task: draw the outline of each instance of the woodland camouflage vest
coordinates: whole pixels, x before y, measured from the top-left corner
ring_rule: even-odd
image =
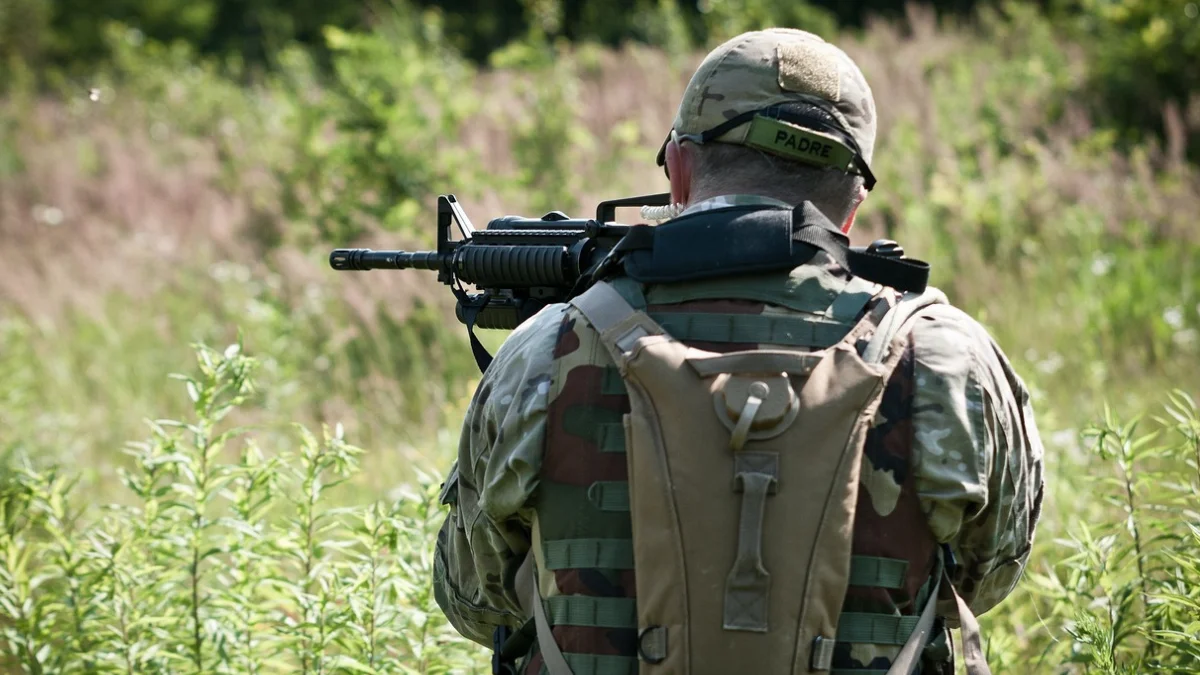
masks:
[[[925,523],[909,469],[912,439],[913,362],[911,344],[901,338],[881,375],[882,396],[868,394],[873,384],[863,379],[864,412],[874,417],[857,432],[862,454],[851,448],[858,489],[847,493],[846,520],[852,518],[852,544],[846,548],[841,582],[836,600],[810,601],[811,588],[786,597],[791,578],[802,576],[800,558],[789,568],[789,554],[773,539],[759,547],[760,562],[727,577],[730,569],[692,570],[690,576],[716,588],[705,601],[713,613],[703,626],[690,625],[691,645],[685,649],[679,634],[638,621],[648,607],[671,606],[674,591],[657,592],[643,579],[641,597],[634,560],[644,558],[644,545],[635,553],[623,416],[632,410],[626,384],[600,336],[575,308],[567,313],[557,339],[544,461],[538,490],[533,541],[537,563],[537,590],[554,642],[574,675],[634,675],[641,673],[731,672],[736,663],[761,673],[823,671],[839,675],[885,673],[912,632],[940,573],[937,547]],[[878,322],[898,298],[894,292],[853,277],[836,293],[816,282],[786,285],[789,290],[773,291],[751,281],[733,279],[652,287],[645,298],[639,285],[625,279],[616,282],[622,296],[678,342],[715,355],[758,350],[769,344],[795,357],[843,343],[856,360]],[[817,610],[833,601],[831,615],[815,623],[829,627],[823,634],[771,643],[796,649],[772,664],[745,653],[746,637],[764,633],[785,600],[811,604]],[[736,485],[727,461],[720,470],[721,499],[735,500],[726,519],[713,525],[712,537],[735,538],[749,499],[745,485]],[[773,485],[765,498],[765,509],[798,524],[820,518],[815,514],[780,514],[781,504],[801,504]],[[925,651],[926,674],[949,667],[949,651],[940,625],[937,637]],[[770,586],[774,603],[755,608],[754,597],[767,597],[763,589],[751,589],[742,612],[730,604],[730,585]],[[727,383],[732,416],[760,391]],[[837,544],[826,542],[814,551],[814,564],[839,569]],[[547,673],[544,656],[537,651],[526,660],[522,673]],[[661,560],[642,575],[676,574],[677,560]],[[698,640],[724,640],[729,648],[706,652]],[[739,566],[743,564],[751,546],[739,543]],[[719,416],[710,404],[695,415]],[[693,600],[692,621],[703,603]],[[693,660],[707,653],[703,667]],[[762,560],[770,577],[764,582]]]

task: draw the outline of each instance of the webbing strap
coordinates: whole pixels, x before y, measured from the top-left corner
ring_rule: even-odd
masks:
[[[601,333],[612,329],[637,311],[609,283],[601,281],[595,284],[585,292],[570,301],[585,317],[595,330]]]
[[[543,545],[545,567],[550,570],[567,569],[634,569],[634,557],[632,540],[626,539],[594,539],[570,539],[546,541]]]
[[[610,283],[602,281],[596,283],[585,292],[569,301],[599,334],[602,343],[612,356],[614,363],[620,366],[625,362],[626,356],[639,338],[654,335],[661,335],[664,331],[645,313],[634,308],[626,298]]]
[[[966,603],[948,578],[945,578],[945,584],[956,603],[958,610],[964,658],[965,668],[968,675],[992,675],[983,652],[979,623]]]
[[[635,629],[637,625],[637,612],[635,598],[621,598],[566,595],[559,595],[546,598],[547,612],[552,625],[564,625],[590,627]]]
[[[799,317],[743,314],[703,313],[655,313],[650,315],[667,333],[677,340],[727,343],[732,342],[770,344],[823,348],[837,343],[847,334],[852,326],[838,323],[823,323]]]
[[[734,479],[735,492],[743,493],[738,524],[738,536],[735,562],[726,578],[723,612],[723,627],[728,630],[749,631],[766,633],[769,629],[769,607],[770,575],[763,562],[763,530],[767,498],[776,492],[779,478],[779,453],[739,451],[735,446]],[[761,400],[751,396],[742,412],[741,421],[752,420]]]
[[[881,614],[846,612],[839,615],[836,641],[845,642],[884,645],[904,645],[919,624],[919,616],[900,616]]]
[[[636,658],[607,655],[565,653],[564,657],[575,675],[638,675],[638,662]],[[544,665],[538,675],[555,675]]]
[[[892,667],[887,671],[887,675],[911,675],[918,666],[920,654],[928,642],[932,632],[938,598],[944,596],[953,597],[957,606],[962,638],[965,668],[967,675],[992,675],[984,656],[978,622],[968,606],[957,592],[943,565],[917,624],[898,656],[893,660]]]
[[[588,499],[600,510],[611,512],[630,512],[629,488],[626,481],[597,481],[590,485],[587,492]]]
[[[907,293],[887,313],[881,321],[863,353],[863,360],[869,363],[881,363],[886,355],[886,350],[890,343],[919,311],[931,305],[948,302],[946,296],[937,288],[929,288],[921,293]]]
[[[866,306],[882,289],[880,285],[858,277],[853,277],[833,301],[826,312],[827,317],[839,322],[852,322],[856,319]]]
[[[938,589],[945,574],[943,568],[934,582],[934,587],[927,600],[925,606],[898,654],[893,660],[890,668],[886,671],[886,675],[910,675],[916,671],[919,666],[920,656],[932,634],[936,612]]]
[[[540,591],[538,587],[535,555],[530,551],[519,568],[514,580],[514,586],[523,611],[527,616],[532,615],[535,623],[538,645],[545,664],[545,671],[550,675],[576,675],[556,643],[542,603]]]
[[[605,453],[623,453],[626,451],[624,426],[620,423],[598,423],[596,426],[596,443],[600,452]]]
[[[909,564],[907,560],[879,557],[853,555],[851,561],[849,580],[849,585],[853,586],[883,588],[888,589],[899,589],[903,587]]]
[[[817,225],[819,215],[807,213],[818,210],[811,203],[805,202],[795,208],[792,214],[793,240],[811,245],[823,251],[841,267],[856,276],[907,292],[922,293],[926,290],[929,273],[929,265],[923,261],[907,258],[895,258],[868,250],[851,249],[847,244],[848,240],[843,233]]]

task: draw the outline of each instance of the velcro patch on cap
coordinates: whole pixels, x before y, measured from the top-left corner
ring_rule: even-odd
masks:
[[[795,42],[777,45],[777,53],[779,68],[779,86],[785,91],[815,95],[832,102],[840,101],[840,87],[841,83],[840,66],[835,53],[825,43],[813,42]]]

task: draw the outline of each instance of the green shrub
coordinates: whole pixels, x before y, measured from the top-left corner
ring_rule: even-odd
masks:
[[[1073,517],[1041,535],[1031,571],[1007,614],[986,622],[991,639],[991,661],[997,672],[1033,667],[1036,672],[1082,672],[1109,675],[1157,672],[1192,673],[1200,669],[1200,514],[1200,413],[1190,396],[1177,391],[1153,430],[1143,431],[1144,421],[1122,421],[1107,410],[1102,421],[1083,432],[1088,454],[1081,458],[1088,470],[1079,480],[1065,479],[1053,486],[1065,500],[1069,490],[1095,497],[1078,506]]]
[[[455,636],[442,617],[432,596],[430,547],[442,516],[436,504],[437,485],[428,479],[403,489],[393,501],[346,505],[338,486],[355,475],[361,450],[344,442],[340,426],[319,436],[298,427],[292,449],[273,455],[260,450],[254,431],[229,425],[228,417],[251,399],[256,362],[234,345],[221,352],[197,347],[198,372],[179,378],[193,410],[188,419],[150,421],[151,438],[129,446],[133,467],[120,473],[129,499],[108,506],[89,505],[65,470],[22,463],[11,467],[0,489],[0,647],[9,668],[28,673],[417,673],[482,672],[478,650]]]
[[[122,672],[153,673],[413,673],[484,672],[484,652],[457,637],[442,618],[430,593],[431,549],[441,517],[434,481],[424,477],[391,501],[349,504],[338,486],[354,477],[361,451],[345,442],[340,427],[319,437],[298,427],[293,448],[274,454],[261,449],[254,430],[229,425],[230,415],[251,401],[257,364],[235,344],[221,352],[198,346],[198,370],[180,379],[193,411],[187,419],[150,421],[151,437],[128,448],[133,465],[120,473],[128,498],[110,505],[87,504],[68,471],[11,460],[0,486],[0,645],[10,668],[29,673]],[[1020,667],[1091,673],[1194,672],[1200,665],[1200,563],[1194,554],[1200,544],[1200,410],[1180,392],[1149,434],[1110,415],[1083,434],[1092,455],[1061,461],[1052,476],[1052,496],[1083,489],[1099,498],[1072,511],[1077,518],[1044,524],[1031,571],[1006,610],[984,617],[989,660],[999,673]],[[1092,467],[1080,483],[1073,463]]]
[[[374,224],[392,230],[410,227],[436,191],[471,183],[476,176],[473,159],[456,141],[458,128],[476,104],[468,93],[472,69],[445,45],[436,13],[421,15],[402,10],[372,33],[353,33],[327,27],[325,40],[331,52],[332,74],[322,82],[304,53],[294,50],[285,56],[287,65],[276,91],[286,108],[285,123],[291,128],[289,157],[274,167],[289,216],[309,223],[322,241],[347,246]]]
[[[1185,110],[1200,90],[1200,71],[1195,64],[1200,61],[1200,3],[1189,0],[1062,0],[1059,9],[1089,49],[1092,66],[1088,85],[1097,97],[1096,113],[1117,125],[1135,140],[1146,131],[1164,133],[1164,109],[1171,104],[1177,111]],[[1200,158],[1200,151],[1194,143],[1191,150],[1193,159]],[[1193,138],[1200,138],[1200,127],[1192,130]]]

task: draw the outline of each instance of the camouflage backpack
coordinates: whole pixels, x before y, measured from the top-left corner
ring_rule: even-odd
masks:
[[[879,303],[833,346],[812,352],[769,349],[715,353],[687,346],[669,335],[648,313],[636,310],[610,283],[600,282],[572,301],[616,363],[629,396],[629,412],[620,419],[624,443],[628,482],[590,484],[587,495],[603,508],[610,500],[594,488],[619,485],[632,525],[632,551],[618,549],[616,540],[541,541],[535,531],[534,551],[542,551],[544,568],[615,568],[626,555],[636,570],[636,603],[604,598],[545,598],[538,582],[536,552],[529,553],[514,580],[527,616],[533,616],[540,655],[529,671],[560,675],[601,675],[635,672],[617,657],[572,654],[566,625],[636,627],[637,673],[842,673],[832,665],[839,637],[882,630],[878,624],[844,625],[857,619],[841,614],[852,575],[851,545],[864,440],[889,377],[906,349],[909,320],[923,307],[946,300],[938,290],[908,295],[897,304]],[[887,625],[901,651],[888,670],[844,671],[884,675],[914,672],[933,631],[938,596],[957,601],[967,669],[971,675],[988,674],[975,618],[954,589],[939,558],[920,616]],[[869,339],[861,357],[855,345]]]

